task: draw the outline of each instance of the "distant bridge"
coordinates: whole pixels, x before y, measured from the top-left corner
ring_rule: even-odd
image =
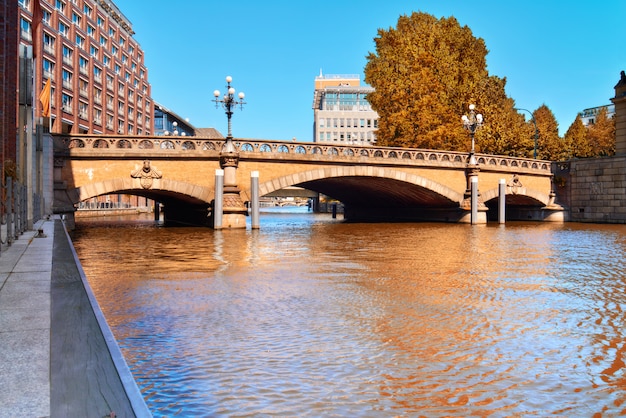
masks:
[[[489,220],[497,217],[499,182],[506,182],[506,211],[508,220],[540,220],[563,221],[564,209],[554,202],[553,176],[550,161],[492,155],[476,154],[477,166],[468,166],[468,153],[419,149],[341,145],[305,142],[267,141],[247,139],[233,139],[240,156],[236,179],[244,202],[250,199],[250,176],[253,171],[259,172],[260,195],[281,195],[279,191],[294,186],[318,192],[344,203],[346,220],[355,221],[428,221],[469,222],[468,180],[472,175],[478,178],[480,212]],[[111,194],[127,194],[143,196],[162,203],[169,219],[205,220],[215,196],[215,172],[219,167],[219,156],[224,140],[198,137],[63,135],[53,135],[54,149],[54,212],[72,216],[80,202],[97,196]],[[136,174],[147,164],[153,175],[147,177]]]

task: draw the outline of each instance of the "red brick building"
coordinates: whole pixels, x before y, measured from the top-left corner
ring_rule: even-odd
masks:
[[[42,92],[47,80],[51,80],[50,117],[43,120],[44,128],[50,126],[53,133],[81,133],[150,135],[154,133],[153,104],[147,70],[144,64],[144,54],[134,37],[131,23],[111,0],[17,0],[19,10],[19,43],[33,46],[35,58],[35,97]],[[42,104],[37,100],[35,104],[35,120],[45,115]],[[34,17],[38,1],[41,7],[41,25]]]
[[[17,111],[17,93],[18,31],[18,4],[13,1],[2,1],[0,5],[0,142],[0,165],[4,166],[7,161],[16,162]],[[4,175],[1,180],[4,182]]]

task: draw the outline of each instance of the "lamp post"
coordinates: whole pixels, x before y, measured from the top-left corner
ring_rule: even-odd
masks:
[[[475,152],[475,140],[474,136],[477,129],[482,126],[483,121],[483,117],[481,113],[476,114],[474,104],[469,104],[469,111],[470,109],[469,115],[464,115],[461,117],[464,128],[468,130],[470,134],[471,142],[471,148],[469,162],[470,165],[476,165]]]
[[[537,159],[538,136],[538,130],[535,118],[534,117],[533,113],[526,109],[518,108],[514,108],[514,110],[521,111],[525,111],[529,113],[531,117],[532,122],[533,122],[535,127],[534,148],[534,154],[533,152],[534,159]]]
[[[177,128],[178,126],[178,124],[175,120],[172,124],[173,130],[171,133],[173,136],[178,136],[179,134],[179,132]],[[164,133],[167,135],[171,134],[167,131]]]
[[[231,75],[226,77],[227,87],[227,92],[220,98],[221,93],[217,90],[214,91],[216,109],[221,104],[227,116],[228,124],[228,130],[226,139],[219,156],[220,166],[223,171],[223,192],[221,200],[216,188],[216,198],[223,201],[215,203],[214,209],[220,209],[222,213],[213,215],[221,218],[219,228],[223,227],[232,228],[246,228],[245,216],[247,215],[247,209],[240,196],[240,191],[237,184],[236,173],[238,166],[239,158],[239,154],[233,143],[232,128],[232,124],[231,119],[235,108],[239,105],[242,110],[245,103],[243,100],[245,96],[243,92],[238,93],[238,100],[235,96],[235,90],[231,85],[232,79]]]
[[[243,110],[243,105],[247,103],[243,101],[245,95],[242,91],[238,95],[238,101],[235,97],[235,89],[231,85],[232,77],[227,75],[226,80],[227,84],[226,88],[227,90],[221,99],[220,96],[221,94],[219,90],[215,90],[214,93],[215,99],[213,100],[216,104],[216,109],[221,104],[225,111],[228,120],[226,141],[222,151],[229,152],[235,151],[234,145],[232,143],[232,123],[231,121],[234,109],[238,106]]]
[[[468,162],[466,170],[466,190],[464,196],[464,200],[463,207],[470,210],[470,223],[473,224],[481,223],[481,219],[485,216],[484,212],[479,216],[479,207],[483,210],[480,200],[480,195],[478,191],[478,174],[480,170],[475,157],[475,133],[478,128],[482,126],[483,121],[483,117],[480,113],[476,113],[474,104],[469,104],[469,115],[463,115],[461,119],[464,127],[469,131],[471,140],[471,148]]]

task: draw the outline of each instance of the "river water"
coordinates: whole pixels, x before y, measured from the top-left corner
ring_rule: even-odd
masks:
[[[626,225],[526,223],[475,225],[421,223],[407,224],[347,224],[329,216],[304,213],[261,213],[261,230],[225,230],[157,227],[148,221],[79,221],[72,239],[94,293],[154,416],[402,417],[526,417],[609,417],[626,415],[626,267]]]

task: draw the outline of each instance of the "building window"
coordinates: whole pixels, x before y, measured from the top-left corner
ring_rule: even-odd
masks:
[[[88,104],[81,101],[79,101],[79,117],[83,119],[87,119],[88,111]]]
[[[56,0],[56,9],[60,11],[63,14],[65,10],[65,6],[66,6],[64,2],[60,0]]]
[[[30,40],[32,39],[31,28],[31,23],[27,20],[23,18],[22,17],[20,21],[21,37],[26,40]]]
[[[114,38],[116,33],[116,31],[111,27],[110,27],[108,32],[110,37]]]
[[[102,90],[98,88],[94,88],[93,92],[94,98],[94,102],[98,104],[102,104],[101,103]]]
[[[81,20],[81,16],[73,12],[72,15],[72,21],[75,25],[80,26]]]
[[[98,49],[98,48],[92,45],[90,48],[90,55],[97,58],[99,50]]]
[[[73,54],[73,50],[67,46],[65,45],[63,45],[63,61],[68,64],[71,65],[72,63]]]
[[[94,80],[99,83],[103,82],[102,81],[102,69],[96,66],[94,66]]]
[[[97,25],[100,27],[104,27],[104,19],[100,16],[98,16],[97,19]]]
[[[92,8],[90,7],[86,4],[84,4],[83,9],[83,13],[89,17],[93,16],[92,15]]]
[[[63,87],[68,89],[72,89],[72,82],[73,74],[69,71],[65,69],[64,68],[62,72],[63,82]]]
[[[43,11],[42,9],[43,15],[43,20],[46,24],[50,25],[51,15],[52,14],[48,11],[44,9]]]
[[[102,111],[99,109],[94,109],[94,123],[98,125],[102,125]]]
[[[72,103],[73,99],[72,96],[65,93],[63,93],[62,98],[62,103],[63,111],[67,113],[72,113]]]
[[[45,32],[44,31],[43,38],[44,50],[45,50],[53,55],[54,51],[55,38],[51,35]]]
[[[101,35],[100,38],[100,45],[105,46],[106,46],[108,41],[107,38]]]
[[[80,57],[79,55],[79,68],[81,71],[82,72],[86,72],[88,67],[88,60],[81,55]]]
[[[80,35],[76,35],[76,42],[77,46],[79,46],[82,50],[84,47],[85,39],[81,36]]]
[[[44,75],[48,78],[53,78],[53,76],[55,64],[47,59],[43,58],[43,71]]]

